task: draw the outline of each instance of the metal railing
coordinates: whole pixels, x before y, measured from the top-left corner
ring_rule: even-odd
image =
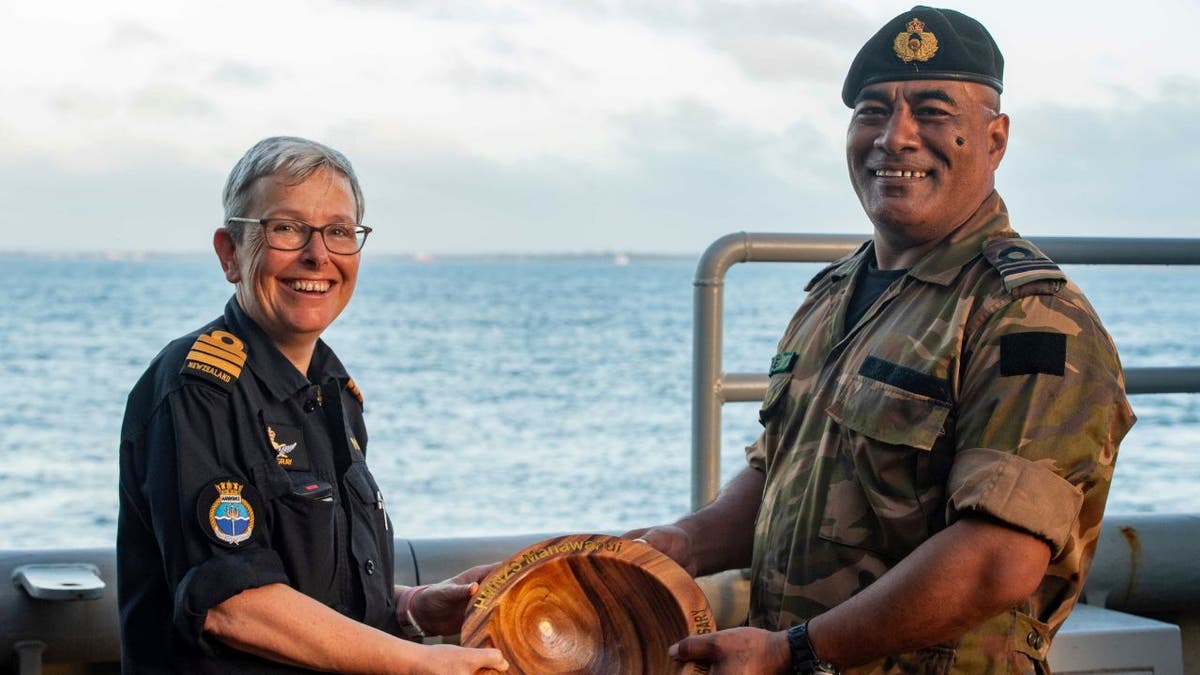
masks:
[[[726,235],[709,246],[699,261],[694,282],[692,448],[692,509],[697,509],[713,500],[720,489],[721,406],[726,402],[762,400],[769,379],[762,373],[722,373],[723,325],[723,288],[725,274],[734,264],[748,262],[830,262],[855,250],[868,237],[860,235],[827,235],[748,233],[743,232]],[[1200,239],[1159,238],[1040,237],[1029,240],[1059,264],[1200,265]],[[1200,367],[1126,368],[1126,387],[1129,394],[1200,392]]]

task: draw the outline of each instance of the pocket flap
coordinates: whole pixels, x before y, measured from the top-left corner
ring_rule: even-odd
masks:
[[[765,426],[767,421],[776,411],[788,390],[792,375],[791,370],[772,375],[759,412],[759,423]]]
[[[859,374],[843,376],[839,383],[839,388],[832,403],[826,408],[826,412],[841,425],[874,439],[888,444],[908,446],[929,451],[943,432],[950,409],[948,402],[914,393]]]
[[[378,486],[363,462],[355,462],[348,469],[344,480],[351,490],[363,504],[376,505],[380,498]]]

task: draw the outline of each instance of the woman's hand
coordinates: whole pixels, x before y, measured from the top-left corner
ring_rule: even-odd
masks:
[[[428,645],[422,655],[421,662],[411,671],[416,675],[476,675],[476,673],[507,672],[509,665],[497,649],[472,649],[449,645]]]

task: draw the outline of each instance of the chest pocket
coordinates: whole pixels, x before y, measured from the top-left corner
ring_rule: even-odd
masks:
[[[836,438],[829,439],[835,446],[819,536],[831,541],[875,552],[890,560],[899,560],[940,528],[944,509],[945,481],[951,458],[949,451],[938,452],[937,441],[942,437],[952,407],[948,400],[927,394],[945,394],[946,388],[936,388],[932,376],[914,377],[921,374],[875,359],[856,374],[844,377],[826,411],[838,426]]]
[[[759,413],[760,424],[765,425],[782,407],[781,403],[786,397],[792,377],[791,371],[773,374],[771,377]]]
[[[335,542],[339,539],[337,511],[328,482],[323,484],[326,490],[309,490],[305,488],[322,485],[321,480],[313,474],[285,471],[272,457],[252,470],[255,480],[268,504],[271,514],[271,545],[278,550],[292,585],[301,592],[331,607],[342,601],[337,578],[339,563]]]
[[[351,551],[355,561],[357,572],[356,576],[361,583],[365,601],[365,615],[362,622],[388,631],[394,619],[394,599],[392,591],[394,574],[393,565],[393,543],[389,519],[383,507],[382,494],[364,462],[352,462],[344,478],[349,493],[352,516],[351,529]]]

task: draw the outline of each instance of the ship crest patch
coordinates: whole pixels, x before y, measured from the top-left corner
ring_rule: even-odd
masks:
[[[241,482],[233,478],[221,478],[210,483],[202,490],[197,502],[197,514],[201,527],[213,542],[230,547],[236,547],[248,542],[255,536],[256,512],[261,504],[257,491],[250,485]]]

